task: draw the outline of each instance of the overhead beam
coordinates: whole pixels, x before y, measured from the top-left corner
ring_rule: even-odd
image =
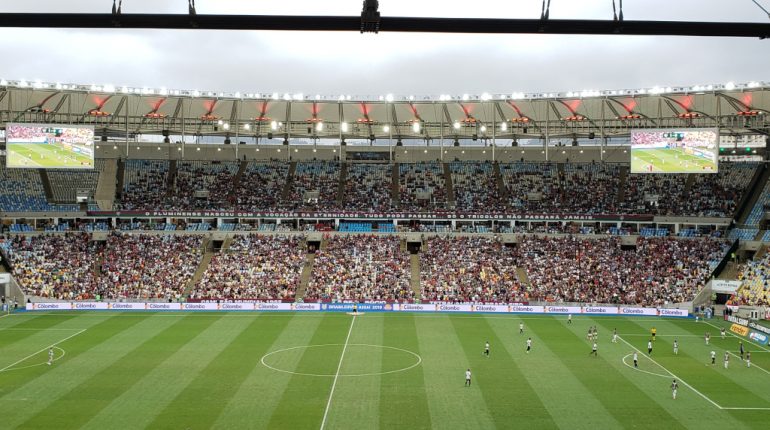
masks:
[[[397,17],[382,17],[379,32],[397,32],[527,34],[639,35],[733,37],[770,38],[770,23],[734,22],[637,21],[510,19],[474,18]],[[17,28],[86,28],[248,30],[325,31],[348,31],[361,32],[361,20],[359,16],[298,16],[276,15],[198,15],[192,16],[181,14],[122,14],[117,17],[111,14],[11,13],[0,13],[0,27]]]

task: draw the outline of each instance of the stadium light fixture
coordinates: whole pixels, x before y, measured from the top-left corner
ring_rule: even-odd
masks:
[[[501,131],[505,132],[506,130],[507,132],[507,124],[506,122],[502,122],[500,126]]]
[[[347,122],[343,122],[340,124],[340,128],[343,133],[347,133],[349,129],[349,125]]]
[[[417,121],[416,121],[412,124],[412,128],[413,132],[418,133],[420,132],[421,127],[419,122]]]
[[[385,96],[385,100],[388,102],[392,102],[394,101],[394,97],[393,94],[390,93]]]
[[[224,123],[224,121],[220,119],[217,122],[218,125],[222,126]]]
[[[230,128],[230,124],[228,123],[224,123],[223,125],[223,129],[225,130],[229,130]]]
[[[453,125],[453,128],[457,130],[458,129],[460,129],[461,125],[459,121],[455,121]]]
[[[117,150],[117,146],[115,144],[113,147],[114,150]]]
[[[488,128],[484,125],[483,124],[480,128],[481,133],[486,133],[487,129]]]
[[[484,101],[488,101],[492,98],[490,94],[485,92],[481,96],[481,100]]]
[[[18,82],[18,87],[25,88],[29,85],[28,84],[26,80],[23,79]]]
[[[319,121],[316,125],[316,131],[320,132],[322,131],[324,126],[323,123],[324,122]]]
[[[464,101],[468,101],[469,99],[469,95],[467,94],[463,94],[462,96],[462,100]]]
[[[278,126],[278,123],[276,121],[272,121],[270,125],[272,130],[277,130]]]
[[[724,88],[729,91],[731,91],[735,89],[736,87],[735,83],[731,81],[726,84],[725,84]]]
[[[391,128],[387,125],[384,125],[382,129],[384,133],[389,133],[390,129]]]
[[[250,124],[246,123],[245,123],[243,127],[245,131],[246,129],[247,131],[250,130]]]

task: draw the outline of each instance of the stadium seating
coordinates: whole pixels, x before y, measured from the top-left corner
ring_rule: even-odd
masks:
[[[565,163],[563,175],[559,175],[560,198],[558,202],[563,211],[581,214],[612,213],[618,213],[618,195],[620,183],[620,170],[618,164],[594,163]]]
[[[530,235],[524,237],[516,249],[519,264],[526,269],[532,287],[528,299],[553,302],[584,302],[634,304],[646,306],[655,306],[692,300],[705,283],[714,266],[725,254],[729,246],[723,241],[707,239],[638,238],[635,250],[623,250],[619,238],[588,239],[573,237],[538,237]]]
[[[525,302],[529,300],[527,292],[522,286],[516,274],[515,254],[512,250],[494,239],[483,237],[467,237],[445,238],[434,237],[427,240],[427,248],[421,254],[420,258],[422,295],[424,300],[437,301],[466,302]]]
[[[95,193],[101,171],[103,171],[105,163],[105,159],[95,159],[94,170],[70,170],[52,169],[47,172],[54,200],[58,202],[63,202],[69,204],[74,204],[76,200],[77,189],[87,190],[93,196]]]
[[[249,162],[234,192],[234,198],[237,209],[245,211],[258,211],[273,210],[278,208],[283,187],[287,179],[289,168],[288,163],[277,161],[268,162]]]
[[[92,299],[98,294],[97,283],[94,267],[94,257],[98,252],[98,245],[89,241],[89,236],[84,233],[68,233],[32,236],[15,236],[11,239],[9,249],[10,259],[13,266],[13,275],[26,294],[55,299],[75,299],[79,300]]]
[[[382,164],[350,164],[347,171],[343,208],[348,211],[357,211],[374,212],[389,211],[391,207],[391,166]]]
[[[301,162],[297,163],[294,175],[292,189],[287,199],[284,203],[288,209],[329,209],[337,207],[337,201],[339,185],[340,164],[336,162],[318,161],[320,162]],[[318,199],[309,202],[304,200],[307,196],[307,192],[318,192]]]
[[[449,163],[452,179],[456,210],[467,212],[490,211],[504,211],[505,203],[500,195],[492,164],[488,162],[479,163],[473,162],[456,162]]]
[[[401,210],[422,212],[433,210],[446,210],[446,186],[442,164],[435,162],[412,164],[402,162],[399,166],[399,182]]]
[[[79,210],[78,205],[57,205],[49,204],[46,198],[42,181],[37,170],[33,169],[24,169],[6,168],[6,162],[5,157],[0,157],[0,211],[11,212],[40,211],[75,211]]]
[[[509,195],[511,208],[518,212],[544,213],[549,212],[563,212],[558,197],[557,169],[555,164],[549,163],[519,162],[500,165],[501,174]]]
[[[754,306],[766,306],[770,305],[770,253],[766,252],[762,257],[756,260],[748,262],[742,266],[738,278],[743,283],[732,299],[732,304]]]
[[[174,184],[166,200],[165,208],[178,210],[189,209],[228,209],[231,205],[228,199],[232,188],[234,177],[239,168],[239,163],[228,161],[205,162],[201,161],[178,161],[177,166],[177,171]],[[208,197],[196,197],[196,192],[202,192]]]
[[[750,240],[754,240],[760,229],[754,228],[736,228],[732,229],[728,235],[728,239],[733,240],[738,239],[746,241]]]
[[[372,227],[372,223],[363,223],[341,222],[339,228],[339,232],[372,232],[373,228]]]
[[[113,233],[109,236],[104,253],[98,289],[104,298],[112,299],[129,298],[151,299],[156,298],[179,300],[200,262],[202,251],[202,235],[170,235]]]
[[[124,185],[120,206],[124,210],[147,209],[166,209],[165,198],[167,191],[168,161],[146,160],[128,160],[125,162]]]
[[[305,300],[339,301],[346,300],[392,301],[397,300],[411,300],[415,296],[410,284],[410,267],[408,254],[401,250],[400,239],[394,236],[359,235],[336,236],[328,240],[325,248],[317,252],[311,278],[305,296]]]
[[[212,300],[254,299],[263,300],[292,300],[296,293],[305,259],[304,245],[299,237],[265,236],[254,234],[236,236],[228,249],[220,251],[214,256],[191,294],[191,299]]]

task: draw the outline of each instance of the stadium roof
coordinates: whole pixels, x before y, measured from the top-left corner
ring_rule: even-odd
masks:
[[[0,113],[3,122],[94,124],[98,132],[115,136],[142,134],[237,136],[264,136],[270,133],[278,137],[342,138],[463,139],[472,138],[536,138],[624,136],[633,128],[717,127],[730,134],[767,134],[770,127],[770,83],[759,82],[599,91],[589,90],[561,93],[474,94],[425,96],[384,95],[370,96],[261,93],[219,93],[207,91],[119,87],[112,85],[88,85],[0,80]]]

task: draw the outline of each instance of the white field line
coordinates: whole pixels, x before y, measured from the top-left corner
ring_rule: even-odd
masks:
[[[40,350],[25,357],[7,366],[0,369],[0,372],[2,372],[40,353],[45,351],[49,348],[53,347],[59,344],[76,336],[81,334],[87,330],[83,329],[69,336],[41,349]]]
[[[356,317],[356,315],[354,315],[351,321],[350,327],[348,332],[339,361],[338,366],[334,378],[332,386],[326,406],[322,422],[319,429],[323,430],[325,427],[328,414],[331,404],[336,385],[339,375],[348,343]]]
[[[740,340],[744,340],[744,339],[736,335],[729,330],[729,328],[725,328],[727,334],[728,334]],[[763,346],[752,342],[751,345],[754,345],[770,353],[770,349],[767,348]],[[722,327],[719,327],[707,321],[702,321],[709,325],[719,330]]]
[[[618,338],[639,353],[667,372],[673,377],[689,388],[704,399],[719,409],[724,409],[724,408],[702,393],[693,387],[681,378],[677,376],[670,371],[662,365],[646,354],[645,354],[620,336]]]
[[[764,372],[769,375],[770,375],[770,371],[767,370],[755,364],[752,364],[751,367],[753,368],[755,367],[760,370]],[[740,359],[740,356],[736,354],[731,351],[727,351],[728,353],[729,354],[735,357]],[[745,359],[740,362],[745,363]]]

